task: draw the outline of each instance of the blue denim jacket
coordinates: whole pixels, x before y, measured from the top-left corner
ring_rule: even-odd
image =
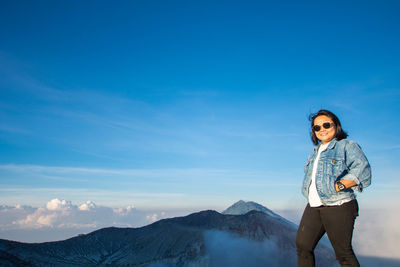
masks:
[[[333,139],[328,146],[326,150],[321,152],[320,158],[318,163],[316,175],[316,183],[317,191],[323,204],[328,205],[336,203],[342,200],[346,200],[355,199],[356,196],[354,190],[361,192],[363,188],[369,186],[371,182],[371,169],[368,161],[358,144],[348,139],[343,139],[339,141]],[[307,160],[304,167],[305,174],[302,189],[302,193],[308,200],[309,187],[311,183],[311,178],[314,161],[318,151],[318,149],[321,144],[317,144],[314,148]],[[356,182],[358,185],[336,193],[335,186],[335,182],[340,180],[344,179]]]

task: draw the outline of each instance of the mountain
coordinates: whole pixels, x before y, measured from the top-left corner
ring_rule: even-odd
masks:
[[[269,215],[273,217],[281,217],[267,208],[255,202],[250,201],[246,202],[242,200],[241,200],[228,207],[224,212],[223,210],[222,214],[239,215],[243,215],[253,210],[259,211]]]
[[[282,223],[290,224],[292,226],[297,228],[297,225],[281,216],[275,213],[269,209],[255,202],[250,201],[246,202],[242,200],[239,200],[239,201],[235,203],[222,212],[222,214],[239,215],[243,215],[253,210],[262,212],[272,217],[282,221]]]
[[[185,216],[162,220],[141,228],[104,228],[85,235],[81,235],[63,241],[40,243],[24,243],[6,240],[0,240],[0,266],[6,266],[247,266],[296,266],[295,242],[296,228],[293,223],[286,223],[280,216],[255,210],[240,215],[222,214],[211,210],[207,210]],[[317,260],[323,266],[330,266],[335,260],[332,251],[324,246],[319,246],[317,253]]]

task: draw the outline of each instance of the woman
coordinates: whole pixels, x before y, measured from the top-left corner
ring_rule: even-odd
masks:
[[[315,146],[307,160],[304,168],[305,174],[302,189],[303,195],[309,200],[304,212],[298,230],[296,240],[298,260],[298,266],[315,266],[314,249],[319,241],[326,232],[335,252],[337,259],[342,266],[359,266],[358,260],[354,254],[351,243],[355,219],[358,215],[358,205],[354,191],[361,192],[363,188],[369,186],[371,182],[371,169],[367,159],[358,145],[353,141],[346,139],[348,135],[342,128],[339,119],[331,112],[327,110],[321,110],[310,116],[312,141]]]

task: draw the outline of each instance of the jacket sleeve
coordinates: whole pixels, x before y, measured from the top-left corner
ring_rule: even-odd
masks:
[[[354,188],[361,193],[364,187],[368,187],[371,183],[371,168],[369,163],[366,157],[358,144],[351,141],[346,145],[345,152],[346,152],[345,157],[345,161],[347,168],[347,174],[341,178],[348,180],[353,181],[358,184]]]

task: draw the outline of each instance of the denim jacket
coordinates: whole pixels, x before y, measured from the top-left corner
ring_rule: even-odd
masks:
[[[369,186],[371,182],[371,169],[368,160],[357,143],[347,139],[343,139],[339,141],[333,139],[328,146],[326,150],[322,151],[320,157],[317,168],[316,177],[316,188],[321,200],[324,205],[330,205],[342,200],[355,199],[356,196],[354,190],[361,192],[363,188]],[[304,167],[305,174],[302,187],[302,193],[308,200],[309,187],[311,183],[311,178],[314,161],[317,155],[318,149],[321,144],[317,144],[314,148],[307,160]],[[342,191],[336,192],[335,187],[335,182],[339,180],[344,179],[356,182],[357,186],[346,189]]]

